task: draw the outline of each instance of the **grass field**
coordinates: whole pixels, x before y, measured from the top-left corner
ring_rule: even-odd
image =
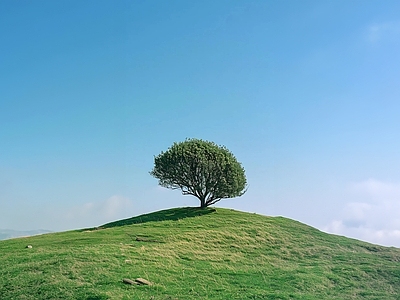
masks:
[[[87,300],[120,299],[270,299],[400,299],[400,249],[383,247],[343,237],[323,233],[311,227],[283,217],[268,217],[219,208],[215,209],[177,208],[110,223],[97,228],[0,241],[0,299],[83,299]],[[152,282],[152,286],[140,285],[128,285],[121,282],[125,278],[134,279],[140,277]]]

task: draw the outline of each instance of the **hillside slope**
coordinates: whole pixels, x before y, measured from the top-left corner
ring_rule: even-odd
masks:
[[[399,299],[400,291],[400,249],[383,247],[343,237],[327,234],[295,221],[281,217],[268,217],[219,208],[215,209],[177,208],[140,216],[107,224],[98,228],[50,234],[4,241],[0,241],[0,299],[174,299],[387,299]],[[125,278],[134,279],[139,277],[149,280],[153,285],[126,285],[121,280]]]

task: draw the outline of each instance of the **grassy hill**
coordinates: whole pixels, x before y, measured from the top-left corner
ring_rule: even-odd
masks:
[[[99,228],[50,234],[4,241],[0,241],[0,299],[147,299],[295,299],[400,299],[400,249],[383,247],[343,237],[323,233],[311,227],[283,217],[268,217],[219,208],[215,209],[177,208],[149,214],[107,224]],[[122,282],[123,278],[134,279],[140,277],[149,280],[153,285],[129,285]]]

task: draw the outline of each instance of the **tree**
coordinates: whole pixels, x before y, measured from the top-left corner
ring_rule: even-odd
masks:
[[[246,192],[246,179],[244,169],[231,152],[226,147],[216,145],[215,143],[198,139],[187,139],[183,142],[175,143],[166,151],[159,154],[154,160],[154,167],[150,174],[159,180],[159,185],[172,189],[181,189],[183,195],[193,195],[199,199],[201,208],[214,204],[224,198],[231,198],[241,196]]]

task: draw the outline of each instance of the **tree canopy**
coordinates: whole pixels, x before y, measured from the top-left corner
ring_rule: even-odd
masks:
[[[244,169],[231,152],[226,147],[217,145],[213,142],[206,141],[199,139],[187,139],[183,142],[175,143],[166,151],[161,153],[155,157],[154,167],[150,174],[159,180],[159,184],[164,187],[172,189],[181,189],[183,195],[192,195],[196,197],[200,200],[200,207],[206,207],[213,204],[225,198],[231,198],[240,196],[244,194],[246,190],[246,179]]]

